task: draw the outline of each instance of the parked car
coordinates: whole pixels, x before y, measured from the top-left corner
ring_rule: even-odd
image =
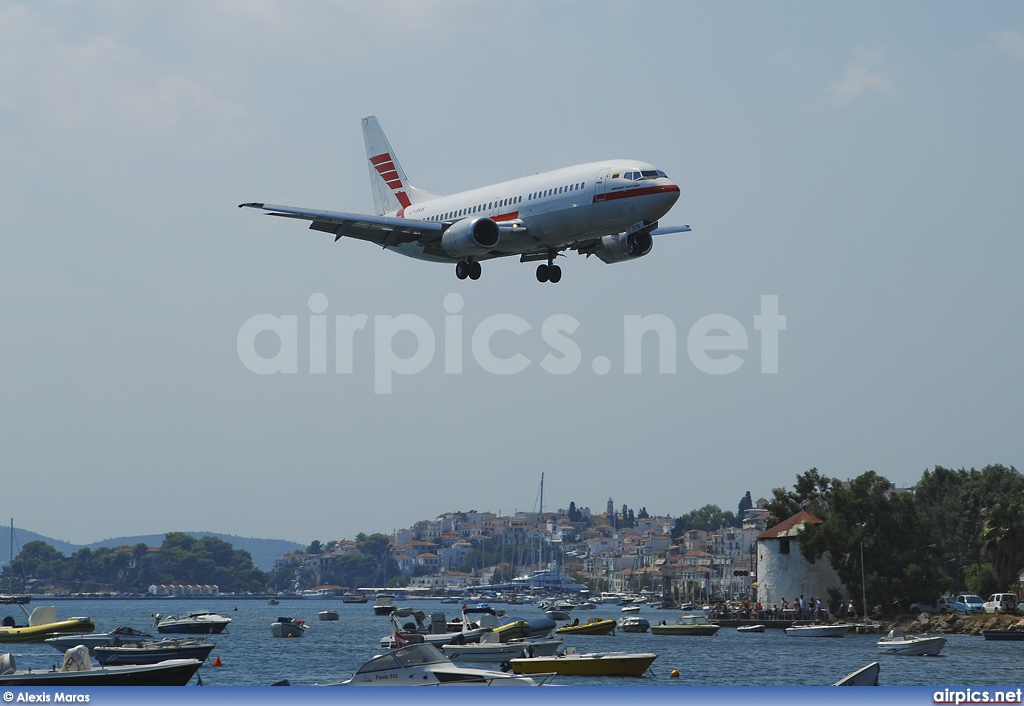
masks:
[[[955,610],[966,614],[980,613],[984,613],[984,602],[980,596],[973,594],[962,594],[955,597]]]
[[[910,605],[910,612],[916,614],[920,613],[937,614],[944,614],[951,613],[956,611],[955,600],[953,596],[943,596],[930,603],[914,603]]]
[[[983,606],[985,613],[1016,613],[1018,604],[1016,593],[997,593],[991,595]]]

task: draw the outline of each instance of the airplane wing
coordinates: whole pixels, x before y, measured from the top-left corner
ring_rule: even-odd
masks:
[[[367,241],[386,247],[409,242],[417,242],[428,244],[438,242],[446,226],[446,223],[422,220],[307,209],[254,202],[239,204],[239,208],[246,207],[261,209],[269,215],[310,221],[309,229],[335,234],[335,241],[344,236]]]
[[[691,232],[691,228],[688,224],[683,226],[660,228],[655,229],[651,231],[651,235],[664,235],[674,233],[687,232]]]

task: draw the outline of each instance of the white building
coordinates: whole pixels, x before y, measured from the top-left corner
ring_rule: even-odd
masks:
[[[806,511],[802,511],[764,532],[757,539],[757,599],[767,608],[778,604],[780,608],[783,597],[790,603],[802,595],[807,599],[819,596],[824,604],[829,598],[828,589],[833,588],[842,591],[844,587],[828,559],[827,553],[813,564],[808,563],[801,554],[799,547],[799,535],[808,524],[822,524],[821,520]]]

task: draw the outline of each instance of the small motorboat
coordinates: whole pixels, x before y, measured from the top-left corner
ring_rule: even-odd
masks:
[[[51,636],[44,640],[45,643],[63,652],[78,645],[83,645],[91,650],[97,647],[107,645],[124,645],[155,640],[153,635],[139,631],[130,627],[118,627],[110,631],[102,633],[79,634],[64,636]]]
[[[89,617],[74,617],[64,620],[57,620],[56,610],[54,606],[38,606],[29,614],[23,603],[16,603],[24,614],[27,621],[25,625],[18,625],[12,615],[5,616],[0,623],[0,643],[27,642],[42,642],[46,639],[57,634],[80,633],[92,633],[95,629],[95,625]]]
[[[482,635],[478,643],[458,644],[445,644],[440,647],[445,655],[454,661],[503,663],[515,657],[551,656],[556,654],[563,641],[559,639],[545,640],[529,640],[517,639],[506,642],[501,642],[498,634],[493,632]]]
[[[281,602],[275,597],[271,597],[267,600],[268,605],[277,605]]]
[[[198,612],[184,615],[163,617],[159,613],[155,615],[157,631],[161,633],[192,634],[222,634],[232,620],[211,612]]]
[[[1024,640],[1024,631],[1018,630],[983,630],[982,634],[985,640],[1006,641],[1020,641]]]
[[[201,661],[193,659],[167,660],[156,664],[92,667],[88,648],[79,646],[66,651],[62,668],[52,670],[46,667],[37,669],[17,670],[13,654],[0,654],[0,687],[50,687],[135,686],[183,686],[188,683],[201,665]]]
[[[396,597],[395,595],[382,593],[377,595],[373,608],[375,615],[390,615],[397,607],[395,603]]]
[[[901,630],[893,629],[876,643],[879,652],[887,654],[924,656],[938,656],[948,639],[940,636],[916,635],[908,634]]]
[[[651,626],[651,632],[655,635],[689,635],[706,636],[715,635],[719,629],[719,625],[710,622],[704,614],[684,614],[678,618],[674,624],[666,624],[663,620],[661,624]]]
[[[580,653],[575,646],[569,646],[563,653],[549,657],[516,658],[508,661],[512,671],[518,674],[529,674],[554,673],[563,676],[608,676],[638,677],[642,676],[659,655],[652,653],[601,652]]]
[[[613,619],[592,618],[585,623],[581,623],[578,619],[575,619],[565,626],[560,627],[555,630],[556,634],[599,635],[604,635],[613,634],[618,623]]]
[[[272,637],[283,638],[301,637],[309,627],[302,618],[278,617],[276,621],[270,625]]]
[[[847,624],[840,623],[835,625],[810,625],[792,626],[785,629],[785,633],[790,636],[803,637],[825,637],[840,638],[845,636],[849,633],[851,626]]]
[[[356,592],[350,592],[342,595],[342,602],[351,604],[358,603],[367,603],[369,599],[366,595]]]
[[[636,616],[628,616],[621,618],[618,622],[617,630],[630,633],[645,633],[650,629],[650,624],[648,620],[642,617]]]
[[[746,633],[762,633],[766,631],[766,626],[762,624],[756,624],[752,625],[746,625],[737,627],[736,630],[737,632]]]
[[[197,638],[180,640],[174,639],[115,646],[111,645],[99,646],[90,651],[101,665],[125,665],[152,664],[173,659],[195,659],[203,663],[216,645]]]
[[[556,621],[567,620],[571,617],[568,611],[552,609],[549,609],[544,612],[551,620]]]
[[[338,610],[334,609],[326,609],[318,612],[318,619],[321,621],[338,621],[340,618],[340,614]]]
[[[851,673],[832,686],[878,686],[878,677],[880,670],[880,664],[877,662],[873,662]]]
[[[456,664],[436,646],[423,643],[409,645],[375,657],[360,667],[351,678],[338,684],[344,686],[537,686],[548,681],[553,675],[548,673],[539,681],[533,678],[520,676],[502,671],[465,667]]]
[[[621,607],[621,612],[626,613],[631,613],[635,614],[640,612],[641,605],[637,604],[632,604]]]

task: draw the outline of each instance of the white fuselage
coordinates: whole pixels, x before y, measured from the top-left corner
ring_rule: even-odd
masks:
[[[505,254],[536,251],[538,247],[565,247],[581,241],[623,232],[639,224],[654,223],[668,212],[680,196],[679,187],[652,165],[635,160],[620,159],[576,165],[416,203],[386,215],[422,220],[452,223],[463,219],[489,218],[499,224],[501,235],[498,250]],[[388,248],[415,258],[444,262],[456,261],[460,258],[425,253],[417,243],[405,243]]]

